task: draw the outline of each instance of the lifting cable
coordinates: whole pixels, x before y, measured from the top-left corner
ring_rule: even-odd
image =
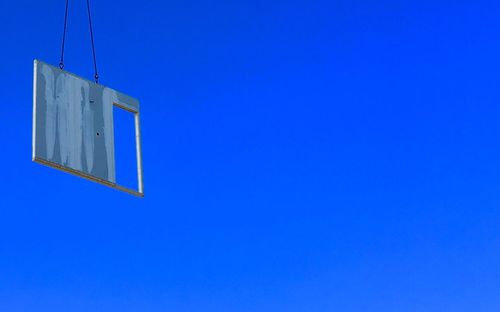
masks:
[[[62,42],[61,53],[61,57],[60,61],[59,66],[61,70],[64,69],[64,53],[65,41],[67,25],[68,7],[68,0],[66,0],[65,15],[64,20],[64,24]]]
[[[90,1],[86,0],[88,17],[90,31],[91,43],[93,59],[94,69],[95,73],[94,78],[96,83],[98,84],[99,78],[97,67],[94,40],[92,23],[90,5]],[[63,34],[61,48],[61,57],[59,65],[60,69],[64,69],[64,55],[65,41],[67,25],[68,12],[69,0],[66,0],[65,11],[64,21]]]

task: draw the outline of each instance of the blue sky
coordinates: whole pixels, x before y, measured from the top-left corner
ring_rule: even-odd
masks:
[[[499,56],[500,4],[493,1],[322,1],[318,0],[258,1],[92,1],[97,59],[102,83],[141,100],[146,198],[140,199],[31,162],[31,125],[33,58],[58,65],[65,1],[0,1],[1,38],[0,101],[4,108],[0,125],[3,135],[0,210],[0,311],[493,311],[500,310],[500,133]],[[65,69],[91,79],[93,71],[84,0],[70,2]]]

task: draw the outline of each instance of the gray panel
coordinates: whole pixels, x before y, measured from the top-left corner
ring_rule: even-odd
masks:
[[[115,171],[114,138],[113,121],[113,105],[117,104],[135,113],[139,113],[139,102],[133,98],[35,59],[34,80],[34,108],[33,159],[41,161],[62,169],[67,169],[71,172],[115,184]]]

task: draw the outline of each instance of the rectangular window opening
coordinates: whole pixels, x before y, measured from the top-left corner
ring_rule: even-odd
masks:
[[[116,183],[126,188],[137,190],[139,189],[137,160],[136,131],[135,113],[129,111],[114,104],[113,113],[114,133],[115,155]]]

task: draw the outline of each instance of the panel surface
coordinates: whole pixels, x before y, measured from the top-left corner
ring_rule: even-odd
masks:
[[[33,156],[33,160],[61,169],[93,179],[106,184],[116,184],[113,120],[113,105],[119,105],[135,113],[139,113],[139,102],[133,98],[35,59],[34,75]]]

